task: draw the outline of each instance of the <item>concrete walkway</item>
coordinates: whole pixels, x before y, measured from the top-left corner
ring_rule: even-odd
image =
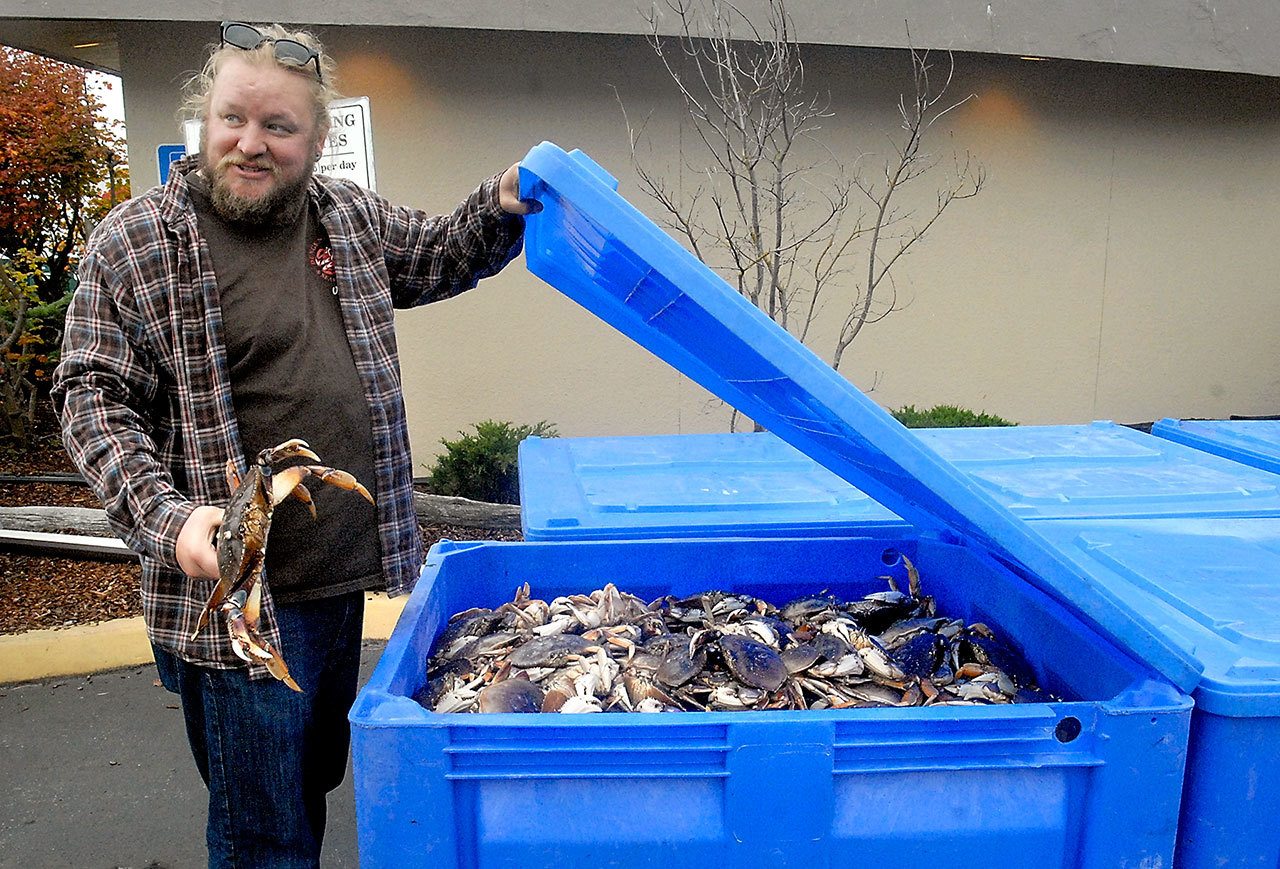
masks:
[[[76,869],[183,869],[205,865],[204,824],[207,795],[189,752],[177,697],[160,687],[140,618],[91,626],[0,637],[0,853],[0,868],[69,867]],[[358,867],[351,769],[340,788],[330,796],[330,815],[323,856],[324,867]],[[369,677],[405,600],[372,595],[367,606],[361,684]]]

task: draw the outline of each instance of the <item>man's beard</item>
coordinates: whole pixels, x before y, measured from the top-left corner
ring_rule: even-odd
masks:
[[[293,182],[281,183],[280,169],[269,159],[249,160],[233,152],[222,158],[216,167],[209,167],[206,163],[205,171],[210,183],[210,198],[214,209],[224,220],[253,228],[263,228],[287,226],[295,222],[305,207],[310,178],[316,160],[309,159],[304,171]],[[242,163],[263,166],[269,170],[276,185],[264,194],[256,197],[243,197],[232,191],[228,176],[231,167]]]

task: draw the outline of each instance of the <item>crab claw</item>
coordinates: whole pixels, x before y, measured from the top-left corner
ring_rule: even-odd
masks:
[[[231,644],[234,652],[246,662],[263,664],[272,676],[283,682],[294,691],[301,692],[301,688],[290,675],[285,661],[269,642],[262,638],[248,625],[243,612],[236,608],[229,608],[227,614],[227,625],[231,635]]]
[[[239,603],[233,598],[227,600],[227,604],[224,608],[226,625],[229,631],[232,648],[236,655],[247,662],[252,663],[253,659],[249,653],[253,645],[252,635],[245,615]]]
[[[293,438],[285,441],[274,447],[265,449],[260,452],[257,460],[259,465],[269,465],[279,460],[301,456],[314,461],[319,461],[319,457],[313,452],[305,441],[297,438]]]

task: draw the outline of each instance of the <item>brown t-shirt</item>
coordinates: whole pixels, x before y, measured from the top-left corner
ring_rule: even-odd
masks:
[[[207,243],[217,280],[233,402],[242,445],[251,463],[261,450],[295,437],[307,442],[325,465],[350,471],[375,497],[374,450],[367,400],[345,334],[328,238],[311,207],[292,226],[254,230],[223,220],[213,209],[203,177],[189,175],[199,230]],[[271,593],[279,603],[313,599],[382,586],[376,509],[359,495],[325,483],[313,476],[302,481],[314,498],[317,518],[313,521],[305,505],[291,496],[277,506],[269,537],[266,574]],[[280,467],[307,461],[282,462]]]

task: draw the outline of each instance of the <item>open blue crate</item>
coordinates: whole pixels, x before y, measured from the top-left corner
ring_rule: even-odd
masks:
[[[360,858],[363,867],[670,867],[1005,866],[1081,867],[1171,865],[1191,703],[1186,696],[981,550],[910,535],[900,538],[753,539],[609,542],[438,544],[351,716]],[[849,598],[882,588],[898,551],[913,559],[943,613],[991,624],[1025,650],[1043,686],[1067,699],[1062,702],[1008,706],[769,712],[562,715],[436,714],[409,698],[425,683],[426,655],[450,614],[468,607],[500,605],[525,580],[544,599],[601,587],[606,581],[647,598],[719,588],[746,592],[780,603],[824,587]]]
[[[526,540],[628,539],[672,537],[875,534],[904,524],[903,520],[834,473],[769,432],[575,438],[528,438],[519,447],[522,526]],[[1280,476],[1110,422],[1100,421],[1085,425],[917,429],[914,434],[1013,514],[1028,519],[1209,515],[1232,516],[1280,516]]]
[[[1153,424],[1151,434],[1247,465],[1280,474],[1280,420],[1181,420],[1166,418]]]
[[[779,328],[616,194],[611,177],[588,159],[543,143],[521,162],[522,194],[544,205],[527,223],[526,252],[530,270],[911,524],[898,533],[855,537],[437,545],[385,651],[351,713],[360,853],[364,865],[702,867],[893,865],[1164,866],[1172,864],[1193,690],[1205,665],[1147,613],[1130,605],[1128,586],[1081,568]],[[780,601],[825,589],[853,597],[882,584],[901,553],[913,559],[945,612],[986,623],[1021,646],[1043,683],[1063,701],[983,708],[860,709],[790,712],[551,715],[438,715],[410,699],[424,683],[426,654],[449,614],[505,601],[524,581],[542,598],[614,584],[645,597],[722,587]]]

